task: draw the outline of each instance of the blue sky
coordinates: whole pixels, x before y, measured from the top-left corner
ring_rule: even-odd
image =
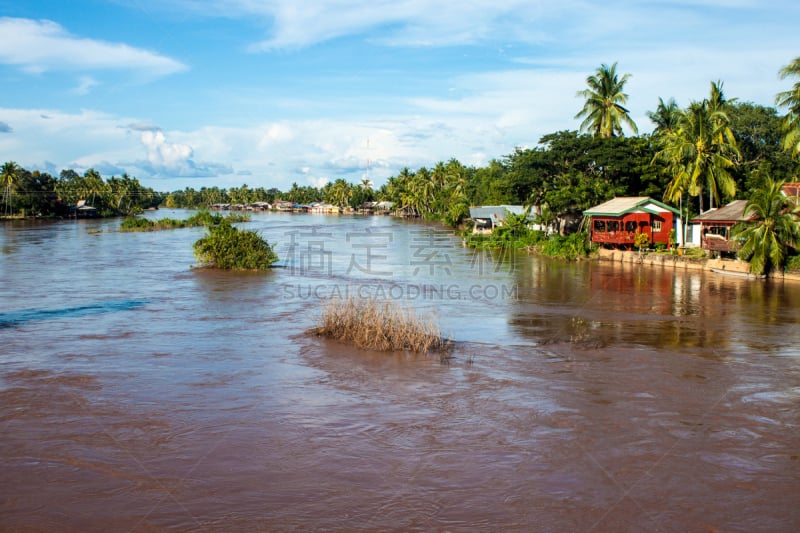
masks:
[[[378,185],[405,166],[414,169],[455,158],[468,165],[480,165],[513,152],[516,146],[534,147],[541,135],[580,126],[574,117],[583,104],[576,94],[600,64],[618,62],[618,72],[632,75],[626,86],[632,116],[642,133],[653,128],[645,114],[656,107],[659,97],[676,99],[680,106],[707,96],[711,80],[723,80],[726,96],[771,106],[776,93],[791,86],[776,73],[800,53],[800,4],[794,0],[609,1],[549,0],[318,0],[70,0],[0,0],[0,160],[57,174],[66,167],[82,172],[93,167],[107,177],[126,172],[159,191],[212,186],[290,187],[292,183],[318,185],[340,178],[356,183],[366,175]]]

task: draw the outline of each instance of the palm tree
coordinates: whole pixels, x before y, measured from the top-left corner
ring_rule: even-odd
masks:
[[[705,101],[709,111],[719,143],[725,142],[727,138],[734,138],[730,125],[730,120],[727,113],[731,108],[731,104],[738,100],[738,98],[732,98],[728,99],[725,95],[723,89],[723,82],[719,80],[715,82],[711,82],[710,89],[710,97]]]
[[[588,76],[586,80],[588,88],[578,92],[576,96],[582,96],[586,101],[583,108],[574,118],[584,118],[580,128],[581,132],[591,131],[594,136],[606,138],[624,134],[620,123],[625,122],[637,135],[638,131],[635,123],[630,117],[628,109],[623,106],[627,101],[628,95],[622,91],[625,84],[631,75],[626,73],[620,80],[616,72],[617,62],[610,67],[603,63],[595,74]]]
[[[793,86],[790,90],[780,92],[776,97],[776,102],[779,106],[788,108],[786,117],[784,117],[784,129],[785,133],[784,142],[784,148],[794,156],[800,156],[800,79]],[[800,78],[800,57],[797,57],[779,71],[780,79],[785,79],[791,77],[796,77]]]
[[[13,207],[10,201],[15,183],[18,180],[20,168],[15,162],[10,161],[3,164],[0,170],[0,180],[4,188],[4,198],[5,200],[4,211],[5,216],[9,214],[9,209]]]
[[[96,199],[97,195],[102,195],[107,189],[107,185],[103,180],[101,174],[93,168],[89,168],[84,174],[84,178],[83,182],[85,187],[86,197],[87,200],[90,193],[91,195],[91,201],[89,205],[96,206]]]
[[[674,98],[670,98],[666,104],[663,99],[659,97],[659,103],[655,112],[647,112],[648,116],[655,125],[653,135],[669,134],[677,128],[680,115],[680,109]]]
[[[797,220],[798,212],[796,206],[792,212],[793,203],[782,192],[784,181],[774,181],[768,178],[764,187],[755,191],[748,202],[744,213],[745,217],[754,216],[756,220],[736,227],[733,233],[735,238],[741,239],[742,243],[738,253],[740,258],[750,261],[750,270],[752,274],[760,275],[773,269],[782,267],[786,258],[787,246],[796,247],[800,244],[800,227]]]
[[[340,208],[346,207],[348,205],[353,193],[352,186],[342,178],[338,178],[332,185],[329,192],[329,202]]]
[[[719,203],[721,196],[733,197],[736,191],[735,182],[729,170],[735,167],[739,151],[734,137],[728,125],[727,115],[722,111],[712,111],[706,99],[702,102],[692,102],[687,110],[680,112],[678,128],[664,135],[663,148],[655,156],[666,162],[673,177],[667,187],[665,199],[673,202],[679,199],[684,192],[699,197],[700,213],[704,212],[702,195],[704,188],[708,190],[710,207],[715,200]]]

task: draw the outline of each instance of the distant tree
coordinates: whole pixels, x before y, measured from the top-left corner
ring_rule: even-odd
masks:
[[[655,159],[663,161],[668,167],[672,178],[663,197],[668,201],[675,202],[686,192],[699,198],[700,212],[703,212],[702,192],[708,190],[710,207],[722,197],[731,198],[735,196],[736,186],[731,171],[736,165],[739,152],[735,137],[729,127],[729,119],[723,110],[713,110],[707,99],[701,102],[692,102],[687,110],[681,112],[677,129],[663,136],[662,148],[656,155]]]
[[[787,114],[784,119],[784,123],[783,127],[785,135],[784,140],[784,148],[793,156],[800,156],[800,79],[789,90],[778,93],[776,100],[777,105],[787,108]],[[780,79],[785,79],[791,77],[800,78],[800,57],[797,57],[779,71]]]
[[[100,173],[91,167],[84,174],[83,181],[84,199],[89,200],[89,205],[95,206],[98,195],[103,199],[104,194],[106,191],[106,185]],[[91,200],[88,199],[91,195]]]
[[[655,112],[648,112],[647,114],[651,121],[655,124],[655,128],[653,132],[654,136],[671,133],[677,128],[680,115],[680,109],[674,98],[670,98],[667,103],[659,96],[659,103]]]
[[[750,272],[759,275],[784,266],[788,247],[797,247],[800,243],[800,226],[798,226],[798,208],[782,193],[783,181],[775,181],[768,179],[764,188],[755,191],[748,202],[744,213],[746,217],[755,216],[752,222],[744,223],[734,228],[734,238],[741,239],[742,243],[738,253],[739,257],[750,262]]]
[[[4,214],[7,215],[13,210],[12,196],[14,188],[19,177],[20,169],[16,162],[10,161],[3,164],[0,170],[0,178],[4,191]]]
[[[737,190],[742,193],[760,188],[764,185],[766,176],[776,180],[791,180],[800,173],[800,160],[794,159],[783,147],[783,122],[776,109],[747,102],[738,102],[731,105],[727,112],[731,121],[730,125],[740,151],[740,165],[733,172],[737,185]]]
[[[586,101],[583,108],[575,117],[584,119],[580,127],[581,132],[589,131],[596,137],[623,136],[622,123],[626,124],[638,135],[638,130],[635,123],[630,117],[628,109],[622,105],[627,102],[628,95],[622,91],[631,74],[625,74],[620,79],[616,72],[617,62],[610,66],[604,64],[592,75],[588,76],[586,80],[588,88],[578,92],[577,95],[583,97]]]
[[[324,200],[329,203],[341,208],[348,206],[353,195],[353,186],[340,177],[326,189],[324,196]]]

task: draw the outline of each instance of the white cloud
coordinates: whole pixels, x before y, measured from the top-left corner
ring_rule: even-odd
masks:
[[[183,162],[192,157],[193,153],[190,146],[174,143],[167,143],[164,135],[162,131],[151,131],[141,131],[141,141],[147,149],[147,159],[154,168],[173,168],[180,167]]]
[[[237,18],[262,19],[269,29],[269,37],[250,46],[253,51],[304,47],[349,35],[365,35],[377,29],[379,35],[375,39],[386,44],[406,46],[432,46],[472,43],[492,37],[509,38],[509,26],[515,34],[513,38],[533,42],[542,34],[531,26],[531,22],[552,16],[583,2],[579,0],[563,0],[557,4],[544,0],[442,0],[433,5],[427,0],[316,0],[312,2],[298,2],[294,0],[259,1],[255,0],[221,0],[211,3],[200,0],[171,0],[176,6],[210,16]]]
[[[85,95],[89,93],[93,87],[94,87],[100,83],[93,78],[88,76],[83,76],[79,78],[79,83],[77,87],[73,89],[73,93],[80,95]]]
[[[74,36],[58,24],[52,21],[2,17],[0,23],[0,63],[17,66],[28,72],[35,73],[57,70],[124,70],[135,71],[148,76],[161,76],[184,71],[188,68],[178,61],[153,52],[136,48],[120,43],[113,43]]]
[[[245,87],[223,96],[217,109],[201,103],[196,116],[212,122],[215,111],[229,127],[214,124],[187,128],[174,123],[164,129],[142,117],[112,116],[90,111],[70,114],[54,110],[0,110],[0,126],[14,124],[13,134],[0,135],[0,150],[30,168],[49,162],[123,168],[154,188],[195,186],[197,177],[213,176],[215,186],[240,185],[245,175],[249,185],[287,188],[294,182],[317,185],[340,178],[359,182],[368,167],[376,186],[405,166],[414,169],[454,157],[466,164],[480,165],[513,152],[515,146],[534,146],[542,135],[580,126],[574,116],[583,104],[575,93],[585,86],[585,78],[602,63],[619,62],[618,72],[633,74],[626,87],[632,114],[642,133],[651,129],[646,112],[655,108],[658,97],[675,97],[680,105],[707,96],[710,80],[723,79],[727,95],[769,106],[781,85],[775,73],[795,55],[794,33],[786,30],[799,8],[787,3],[779,6],[787,14],[763,32],[751,21],[776,13],[742,0],[729,7],[720,0],[700,2],[663,1],[656,4],[611,0],[602,6],[582,0],[560,2],[444,1],[435,7],[423,0],[356,2],[320,0],[312,4],[283,1],[229,0],[225,2],[189,2],[193,7],[229,17],[247,17],[271,28],[261,47],[300,47],[345,35],[363,35],[369,47],[377,40],[391,45],[469,43],[494,39],[490,47],[468,47],[482,59],[476,62],[450,55],[442,72],[408,71],[409,85],[384,93],[352,94],[355,105],[333,94],[306,95],[294,85],[283,92],[278,72],[266,99],[258,88]],[[25,68],[55,68],[60,56],[21,53],[15,64]],[[52,23],[27,21],[34,33],[61,36],[65,45],[85,43]],[[174,115],[159,116],[154,107],[145,111],[162,124]],[[723,17],[718,25],[711,25],[703,9]],[[735,23],[726,13],[738,10],[749,16]],[[95,63],[78,58],[65,60],[86,69]],[[11,45],[5,37],[0,44],[0,62]],[[189,109],[193,95],[187,92],[179,107]],[[89,41],[112,54],[116,46]],[[80,86],[90,89],[94,78],[88,76]],[[189,0],[171,0],[184,7]],[[277,118],[264,119],[275,110]]]
[[[151,175],[165,177],[186,177],[190,178],[205,177],[215,177],[234,173],[233,169],[229,164],[195,161],[193,148],[188,144],[177,142],[168,142],[163,131],[159,129],[139,129],[141,143],[145,147],[147,154],[147,160],[139,160],[133,163]]]
[[[311,184],[315,187],[320,188],[324,187],[330,181],[328,178],[324,177],[321,177],[317,178],[313,178],[309,180]]]

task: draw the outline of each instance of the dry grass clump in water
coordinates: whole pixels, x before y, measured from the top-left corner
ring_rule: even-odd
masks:
[[[351,298],[346,300],[330,300],[321,317],[321,325],[313,330],[317,335],[322,335],[350,343],[362,348],[380,351],[410,351],[424,353],[433,350],[444,350],[448,343],[442,336],[438,326],[430,316],[417,316],[412,309],[402,307],[390,301],[379,303],[374,300],[362,300]]]

